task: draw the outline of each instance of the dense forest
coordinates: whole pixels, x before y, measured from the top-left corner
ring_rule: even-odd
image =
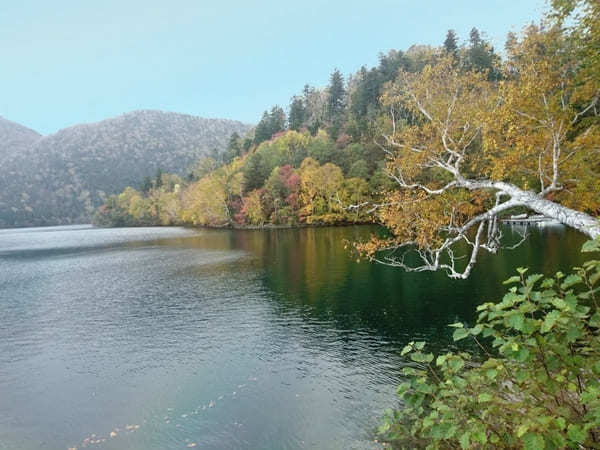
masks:
[[[44,137],[32,130],[4,119],[0,119],[0,227],[48,225],[88,222],[93,211],[106,200],[107,196],[119,192],[129,185],[137,183],[147,175],[154,175],[159,167],[174,173],[183,173],[185,168],[203,156],[220,153],[224,150],[231,134],[248,132],[249,126],[235,121],[202,118],[188,115],[156,111],[137,111],[96,123],[76,125]]]
[[[328,85],[320,89],[306,84],[302,91],[290,99],[287,111],[277,105],[265,111],[258,125],[247,135],[232,134],[225,152],[214,158],[202,158],[182,177],[162,173],[109,199],[96,213],[94,221],[101,225],[162,225],[187,224],[218,227],[379,222],[392,231],[393,238],[366,244],[359,249],[366,257],[412,270],[446,270],[453,277],[467,277],[472,265],[456,269],[452,247],[461,242],[471,246],[473,264],[481,247],[494,253],[501,245],[497,217],[515,212],[532,211],[558,220],[595,237],[600,231],[594,219],[600,209],[600,162],[598,144],[598,75],[594,42],[576,37],[596,26],[588,14],[578,19],[579,32],[569,29],[559,17],[560,5],[539,24],[526,26],[520,34],[508,33],[502,56],[476,27],[464,42],[450,29],[438,47],[414,45],[406,51],[394,50],[380,55],[377,67],[364,67],[346,79],[338,69],[331,73]],[[412,267],[404,263],[403,250],[412,251],[417,243],[422,263]],[[380,249],[401,250],[393,257],[381,258]],[[476,228],[478,234],[474,246],[468,235]]]
[[[500,79],[500,57],[477,28],[473,28],[466,43],[461,45],[454,31],[449,30],[442,47],[414,46],[406,51],[393,50],[379,56],[379,64],[372,68],[363,67],[346,80],[339,70],[334,70],[326,87],[317,88],[307,84],[301,93],[291,98],[287,111],[277,105],[265,111],[258,125],[248,135],[232,134],[225,152],[217,156],[200,158],[183,177],[159,171],[153,178],[146,177],[136,188],[129,187],[119,195],[111,196],[95,215],[95,223],[102,225],[161,225],[188,224],[208,226],[245,226],[351,223],[370,221],[369,209],[357,206],[382,200],[384,193],[394,188],[393,181],[386,172],[386,152],[378,141],[383,130],[389,127],[388,118],[389,109],[382,103],[382,96],[390,89],[400,70],[416,74],[450,53],[465,70],[485,71],[491,79]]]

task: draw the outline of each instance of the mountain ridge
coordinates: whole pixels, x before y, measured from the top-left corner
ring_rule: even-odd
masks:
[[[246,134],[252,125],[227,119],[211,119],[185,114],[155,110],[137,110],[96,122],[76,124],[44,136],[35,131],[4,118],[0,118],[0,227],[65,224],[86,222],[94,208],[101,204],[106,195],[118,192],[128,185],[138,186],[144,177],[154,175],[158,169],[180,174],[199,158],[212,152],[224,150],[232,133]]]

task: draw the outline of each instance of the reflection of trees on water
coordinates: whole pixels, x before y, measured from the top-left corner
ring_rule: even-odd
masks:
[[[551,273],[559,269],[564,270],[581,261],[579,250],[584,240],[580,234],[563,228],[530,228],[528,239],[517,249],[500,251],[498,255],[483,255],[469,280],[451,280],[442,272],[410,273],[364,261],[358,262],[344,243],[367,238],[375,228],[363,226],[291,229],[249,230],[200,230],[195,237],[169,240],[169,245],[176,243],[182,247],[218,251],[237,250],[245,252],[251,258],[219,265],[211,270],[238,271],[258,267],[261,271],[264,285],[275,294],[271,297],[285,308],[302,308],[315,319],[331,321],[342,329],[369,330],[379,335],[402,340],[420,336],[447,341],[449,334],[446,324],[457,321],[475,321],[475,306],[485,301],[497,301],[504,290],[502,282],[514,273],[516,267],[529,266],[531,272]],[[507,227],[505,234],[507,239],[517,238],[516,232]]]

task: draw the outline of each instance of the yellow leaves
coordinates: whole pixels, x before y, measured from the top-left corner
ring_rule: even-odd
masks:
[[[307,205],[305,212],[311,215],[322,215],[327,213],[338,212],[339,204],[336,200],[336,195],[342,190],[344,179],[342,171],[339,167],[331,163],[327,163],[322,166],[312,158],[306,158],[302,163],[300,168],[301,186],[301,192],[300,194],[304,204]]]
[[[249,193],[243,200],[243,206],[242,211],[252,225],[262,225],[266,220],[262,205],[261,192],[260,190],[254,190]]]
[[[182,200],[183,206],[182,217],[184,221],[188,221],[196,225],[222,226],[229,222],[230,217],[226,201],[227,201],[226,180],[223,176],[212,174],[189,186],[183,195]]]

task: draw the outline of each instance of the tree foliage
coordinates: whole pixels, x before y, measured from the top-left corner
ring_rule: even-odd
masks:
[[[600,234],[600,227],[594,217],[599,207],[599,160],[600,138],[598,117],[595,112],[599,92],[578,81],[578,67],[570,51],[572,44],[557,26],[545,31],[530,26],[520,41],[513,43],[511,52],[505,64],[505,78],[500,83],[490,78],[488,71],[458,66],[451,55],[441,58],[418,73],[401,72],[397,80],[388,87],[381,100],[392,113],[380,147],[388,154],[387,171],[400,189],[391,191],[379,210],[379,220],[392,231],[392,237],[363,244],[359,247],[369,258],[413,271],[445,269],[451,277],[468,277],[481,249],[494,253],[502,246],[498,217],[517,208],[524,208],[555,219],[593,237]],[[458,243],[465,243],[470,250],[464,255],[456,253]],[[472,46],[479,45],[481,39],[475,31],[471,35]],[[418,258],[418,264],[405,259],[410,253]],[[379,251],[392,248],[393,254]]]

